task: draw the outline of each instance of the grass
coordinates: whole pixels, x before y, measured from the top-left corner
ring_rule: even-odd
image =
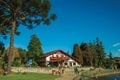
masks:
[[[12,74],[5,76],[0,76],[0,80],[54,80],[56,78],[61,77],[58,75],[47,74],[39,73],[33,73],[21,74],[23,73],[20,74],[16,73],[12,73]]]

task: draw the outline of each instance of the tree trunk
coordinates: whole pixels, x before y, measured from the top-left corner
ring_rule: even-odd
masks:
[[[14,52],[14,36],[16,23],[14,20],[11,27],[10,42],[10,45],[8,57],[8,64],[7,71],[9,75],[11,72],[12,63],[12,59]]]

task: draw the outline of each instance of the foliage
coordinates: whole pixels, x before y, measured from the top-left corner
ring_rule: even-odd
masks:
[[[21,64],[21,59],[22,61],[21,56],[23,53],[20,53],[20,49],[22,48],[18,48],[14,47],[14,52],[12,56],[12,65],[15,66],[20,66]],[[7,56],[8,56],[9,53],[9,49],[11,48],[7,48],[6,51],[5,55],[6,54],[4,57]],[[7,58],[8,57],[6,57],[6,58]],[[6,60],[5,59],[5,61],[6,61]]]
[[[32,35],[31,38],[31,39],[28,46],[28,51],[27,56],[28,58],[34,60],[32,61],[37,61],[37,58],[41,55],[43,54],[42,47],[41,48],[42,45],[39,39],[36,35]]]
[[[105,67],[106,61],[106,53],[105,53],[103,45],[101,41],[99,41],[99,38],[95,38],[97,39],[92,41],[88,44],[86,43],[81,43],[80,48],[77,43],[76,45],[75,43],[73,50],[72,56],[76,58],[82,62],[80,63],[84,65],[82,66],[90,66],[101,67]]]
[[[2,69],[0,69],[0,76],[4,74],[4,70]]]
[[[106,53],[105,53],[103,45],[101,41],[100,42],[98,37],[95,39],[97,40],[89,43],[90,52],[92,53],[93,57],[93,66],[100,67],[104,67],[105,65],[106,57]]]
[[[113,66],[115,63],[116,62],[112,59],[108,58],[106,60],[106,67],[109,66]]]
[[[21,63],[21,62],[20,58],[15,58],[12,65],[16,67],[20,67]]]
[[[93,66],[97,66],[98,61],[96,51],[96,45],[94,39],[92,43],[91,41],[88,46],[89,46],[90,51],[93,57],[91,58],[93,58],[92,63]]]
[[[0,68],[2,68],[2,66],[4,63],[4,53],[5,49],[4,44],[3,42],[0,42]]]
[[[112,52],[110,52],[108,56],[111,60],[113,59]]]
[[[16,73],[12,73],[12,75],[4,76],[0,76],[0,79],[3,80],[54,80],[60,76],[57,75],[46,74],[40,73],[29,73],[25,74],[21,73],[21,74]]]
[[[0,56],[1,58],[3,54],[5,49],[4,44],[3,42],[0,42]]]
[[[98,66],[101,67],[99,66],[104,66],[105,64],[105,59],[106,55],[104,50],[103,45],[101,41],[99,41],[99,38],[96,38],[96,52],[98,60]]]
[[[83,64],[83,59],[81,50],[79,46],[77,45],[79,44],[74,44],[74,46],[72,56],[79,60],[80,64]]]
[[[12,58],[14,47],[14,34],[20,35],[19,34],[21,33],[18,30],[19,25],[23,25],[30,29],[34,28],[37,24],[38,25],[43,22],[45,24],[49,25],[52,19],[53,21],[56,17],[56,15],[54,14],[49,15],[51,14],[49,14],[51,5],[50,6],[50,1],[48,0],[0,0],[0,34],[2,34],[6,39],[6,35],[9,34],[10,34],[10,48],[8,56],[8,73],[10,73],[11,72]]]
[[[33,61],[32,64],[33,67],[37,67],[38,66],[37,62]]]
[[[25,64],[27,61],[27,60],[26,56],[27,52],[25,49],[19,48],[18,49],[19,55],[21,60],[21,64]]]
[[[83,62],[83,63],[84,66],[88,66],[92,65],[92,61],[93,57],[91,53],[87,44],[88,43],[81,43],[80,48],[82,52]]]
[[[2,63],[3,61],[4,65],[7,65],[8,61],[8,57],[6,49],[2,58]]]
[[[14,0],[0,0],[0,19],[1,17],[0,24],[1,24],[0,27],[0,33],[4,35],[5,35],[11,32],[11,26],[12,22],[16,21],[15,29],[15,33],[17,34],[21,33],[17,31],[18,28],[20,24],[21,24],[28,27],[30,29],[35,28],[33,27],[43,22],[45,24],[50,24],[50,21],[55,19],[56,17],[56,15],[55,14],[51,14],[49,15],[50,8],[51,6],[49,0],[16,0],[18,1]]]
[[[112,57],[112,52],[110,52],[108,56],[108,58],[106,58],[106,65],[104,66],[108,67],[112,66],[113,68],[115,66],[115,62],[113,56]]]
[[[18,48],[16,47],[12,48],[14,49],[12,56],[11,60],[12,58],[12,62],[13,62],[15,58],[20,58],[19,51],[18,53]],[[7,57],[9,54],[9,52],[10,48],[7,48],[6,51]]]

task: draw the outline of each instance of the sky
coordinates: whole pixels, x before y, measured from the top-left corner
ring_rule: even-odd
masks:
[[[54,50],[58,50],[60,49],[71,54],[73,51],[73,45],[76,43],[80,45],[83,42],[89,42],[96,39],[96,37],[100,37],[99,38],[103,43],[104,48],[106,53],[112,52],[114,56],[120,56],[120,13],[120,0],[50,0],[51,2],[51,9],[50,13],[56,13],[57,17],[58,18],[49,25],[50,26],[44,25],[42,24],[31,30],[29,30],[24,26],[19,26],[19,30],[21,33],[21,35],[19,36],[15,36],[15,46],[23,48],[27,50],[27,47],[29,43],[31,38],[29,37],[33,34],[36,34],[39,38],[42,44],[42,48],[44,53],[49,52]],[[2,41],[4,42],[6,47],[10,46],[9,45],[9,36],[8,39]]]

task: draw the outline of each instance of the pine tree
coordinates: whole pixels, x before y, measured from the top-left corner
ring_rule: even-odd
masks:
[[[91,65],[92,67],[92,61],[93,57],[91,53],[87,44],[88,43],[82,43],[80,46],[81,52],[82,50],[83,60],[83,64],[86,66],[90,66]]]
[[[109,57],[111,59],[113,59],[112,52],[109,52],[108,58]]]
[[[106,60],[106,67],[114,66],[113,67],[115,66],[115,62],[113,56],[112,57],[112,52],[109,52],[108,58]]]
[[[36,35],[32,35],[31,38],[31,39],[28,46],[28,51],[27,55],[28,59],[33,59],[31,60],[36,61],[39,56],[43,54],[42,45],[39,39]]]
[[[51,14],[49,14],[51,5],[50,6],[50,1],[48,0],[0,0],[0,34],[4,35],[5,38],[7,34],[10,34],[10,50],[8,56],[8,69],[7,67],[8,74],[11,73],[12,57],[14,50],[13,52],[14,48],[14,36],[15,34],[19,34],[20,32],[17,31],[19,26],[22,25],[26,26],[27,28],[31,29],[35,27],[37,26],[35,25],[38,25],[43,22],[45,24],[49,25],[52,19],[53,21],[56,17],[56,15],[54,14],[49,15]]]
[[[80,49],[78,44],[74,44],[74,46],[72,56],[79,60],[79,61],[82,66],[83,62],[83,59],[81,49]]]
[[[104,66],[105,62],[105,59],[106,55],[104,50],[103,45],[101,41],[100,42],[98,36],[96,39],[96,52],[98,59],[98,67]]]
[[[96,52],[96,45],[94,39],[92,43],[92,40],[89,44],[89,48],[92,55],[93,60],[92,58],[92,64],[93,66],[97,66],[98,60]]]

